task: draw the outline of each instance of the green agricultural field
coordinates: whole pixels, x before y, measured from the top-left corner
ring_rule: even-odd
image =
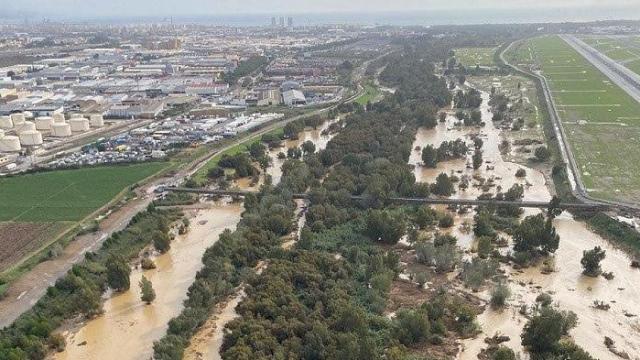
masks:
[[[489,67],[495,65],[494,60],[494,55],[497,49],[498,48],[459,48],[454,50],[457,61],[466,67],[485,66]]]
[[[106,204],[126,188],[148,177],[157,173],[169,165],[165,162],[153,162],[147,163],[123,166],[112,166],[96,167],[73,170],[64,170],[47,172],[4,178],[0,179],[0,221],[29,222],[79,221]]]
[[[533,62],[547,79],[581,173],[581,177],[590,194],[598,198],[640,201],[640,157],[640,146],[637,145],[640,140],[640,105],[593,66],[558,36],[536,38],[528,41],[526,46],[533,50]]]

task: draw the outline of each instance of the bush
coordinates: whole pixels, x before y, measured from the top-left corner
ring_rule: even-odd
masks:
[[[606,252],[598,246],[591,250],[587,250],[583,251],[583,256],[581,260],[581,264],[583,267],[583,274],[592,277],[597,277],[601,272],[600,262],[606,257]]]
[[[513,350],[509,348],[502,346],[500,346],[493,354],[491,358],[491,360],[516,360],[516,356]]]
[[[400,310],[393,322],[393,329],[394,337],[401,343],[407,346],[418,343],[428,338],[430,334],[430,328],[429,321],[426,315],[420,311],[412,310]]]
[[[518,178],[522,178],[526,177],[526,170],[522,168],[520,168],[516,171],[515,176]]]
[[[505,306],[507,301],[511,295],[511,291],[507,285],[503,283],[499,283],[492,289],[490,303],[493,309],[497,309],[501,308]]]
[[[449,214],[444,214],[444,215],[440,217],[438,224],[439,227],[442,228],[449,228],[453,226],[454,224],[454,217]]]
[[[536,148],[535,153],[534,151],[535,156],[538,161],[543,162],[549,159],[551,155],[551,154],[547,147],[543,146]]]

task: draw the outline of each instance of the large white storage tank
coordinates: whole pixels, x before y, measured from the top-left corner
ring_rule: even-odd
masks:
[[[99,128],[104,126],[104,122],[103,115],[98,114],[94,114],[90,116],[90,123],[91,127]]]
[[[71,127],[72,132],[84,132],[89,130],[90,129],[90,125],[89,120],[88,120],[84,118],[73,118],[68,121],[68,122]]]
[[[42,135],[39,131],[35,130],[27,130],[29,131],[24,131],[19,134],[19,138],[21,145],[26,146],[34,146],[41,145],[43,144],[43,140]]]
[[[22,113],[15,113],[10,115],[13,123],[13,126],[17,128],[25,122],[25,115]]]
[[[36,130],[50,130],[53,123],[54,123],[54,119],[51,117],[39,117],[35,119]]]
[[[17,125],[15,126],[15,130],[19,133],[27,131],[34,131],[36,130],[36,126],[35,123],[28,121],[26,121],[21,124],[22,125]]]
[[[16,136],[3,136],[5,137],[0,138],[0,152],[14,152],[19,151],[21,150],[21,146],[19,138]]]
[[[0,116],[0,129],[9,129],[13,128],[13,122],[9,116]]]
[[[52,135],[56,137],[68,137],[72,135],[71,127],[70,124],[66,123],[54,123],[52,126],[51,131],[52,129]]]
[[[65,116],[63,113],[57,113],[53,114],[54,123],[63,123],[66,121]]]

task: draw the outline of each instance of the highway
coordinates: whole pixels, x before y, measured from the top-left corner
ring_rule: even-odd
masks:
[[[560,37],[605,75],[614,83],[624,90],[628,94],[637,101],[640,102],[640,76],[627,68],[608,57],[576,37],[572,35],[561,35]]]

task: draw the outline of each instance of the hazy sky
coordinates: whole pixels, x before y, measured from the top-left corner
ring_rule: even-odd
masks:
[[[627,7],[640,12],[640,0],[474,0],[307,0],[0,0],[0,8],[13,12],[30,12],[55,16],[76,17],[113,16],[122,15],[135,16],[204,15],[254,13],[280,13],[343,12],[365,11],[369,12],[388,11],[430,10],[460,8],[516,8],[581,7]]]

